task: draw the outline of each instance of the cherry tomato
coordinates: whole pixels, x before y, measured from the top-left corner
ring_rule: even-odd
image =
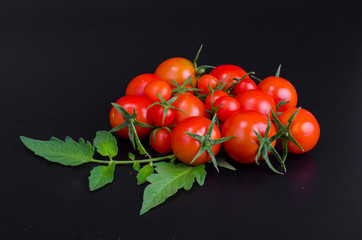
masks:
[[[146,85],[150,82],[154,80],[162,80],[161,78],[154,74],[142,74],[138,76],[137,76],[131,80],[126,89],[126,96],[131,95],[145,96],[144,95],[144,89]]]
[[[160,77],[167,82],[172,87],[174,87],[174,84],[172,83],[172,79],[181,85],[184,82],[191,76],[191,80],[193,84],[193,86],[196,86],[196,75],[194,66],[192,62],[184,58],[177,57],[175,58],[171,58],[166,60],[159,65],[155,71],[155,74]]]
[[[248,110],[255,111],[261,113],[265,115],[269,115],[270,113],[270,109],[271,109],[275,112],[276,112],[276,108],[273,98],[268,95],[262,91],[260,90],[251,90],[243,92],[236,96],[236,100],[240,103],[240,110]]]
[[[147,98],[140,96],[123,96],[115,102],[117,104],[121,106],[128,112],[132,114],[135,111],[137,115],[136,120],[138,121],[152,126],[153,123],[150,112],[147,110],[148,106],[152,104]],[[111,127],[113,128],[123,123],[124,119],[120,113],[113,107],[112,107],[109,115]],[[149,135],[152,130],[151,128],[142,127],[138,126],[135,126],[136,131],[139,138],[143,138]],[[128,127],[124,127],[116,133],[123,138],[129,139],[128,131]]]
[[[319,139],[320,133],[320,127],[318,122],[314,116],[310,112],[306,110],[301,108],[295,117],[291,125],[290,130],[291,134],[302,147],[304,150],[304,152],[298,147],[293,143],[289,141],[288,144],[288,152],[298,154],[307,152],[314,148],[317,143]],[[289,108],[282,113],[279,117],[280,122],[284,125],[286,125],[288,120],[293,113],[298,109],[296,108]]]
[[[186,134],[186,132],[194,133],[203,136],[205,135],[211,123],[210,119],[203,117],[191,117],[184,120],[177,124],[172,133],[171,140],[171,144],[172,150],[176,157],[185,164],[198,165],[205,163],[211,159],[209,155],[206,151],[204,152],[191,164],[191,162],[196,155],[200,149],[200,142]],[[211,136],[211,139],[219,139],[221,135],[219,129],[215,123]],[[216,145],[212,146],[212,150],[215,156],[219,152],[221,144]]]
[[[247,72],[241,68],[237,66],[233,65],[222,65],[218,66],[211,71],[210,74],[214,76],[218,79],[219,83],[222,84],[229,83],[223,88],[224,90],[230,86],[230,82],[231,83],[234,81],[233,78],[240,78],[244,76]],[[249,79],[251,80],[249,76],[248,76],[244,79]]]
[[[264,136],[268,121],[268,117],[258,112],[250,111],[242,111],[235,114],[225,121],[222,128],[222,137],[237,136],[223,143],[223,147],[229,157],[238,162],[247,164],[255,162],[255,158],[259,147],[259,142],[254,130],[259,133],[262,137]],[[268,137],[270,137],[276,133],[275,125],[271,125]],[[275,146],[275,141],[270,145]]]
[[[210,111],[212,110],[211,103],[215,103],[216,100],[221,97],[225,96],[229,96],[225,91],[217,90],[218,91],[214,91],[213,95],[211,94],[210,94],[206,97],[205,102],[206,109]],[[210,98],[213,97],[212,99]]]
[[[188,114],[186,114],[180,111],[175,111],[175,118],[172,124],[176,124],[185,119],[193,116],[197,116],[208,117],[204,103],[198,98],[196,96],[186,93],[182,94],[177,95],[177,100],[171,105],[178,109],[182,110]]]
[[[155,135],[153,131],[150,136],[150,144],[155,151],[159,153],[165,154],[168,153],[172,151],[171,146],[171,130],[163,128],[159,129],[157,129],[153,130],[157,132],[155,132]]]
[[[257,87],[254,81],[250,79],[243,79],[243,80],[236,84],[235,87],[231,93],[235,96],[236,96],[242,92],[249,90],[257,89]]]
[[[210,86],[213,90],[216,86],[218,82],[217,78],[214,76],[210,74],[206,74],[202,76],[201,76],[198,81],[197,86],[198,89],[202,89],[198,92],[201,94],[206,94],[210,93],[208,85],[209,86],[210,84]]]
[[[152,102],[160,102],[160,100],[158,96],[157,95],[158,92],[166,101],[170,99],[171,95],[171,88],[169,84],[166,81],[162,80],[153,80],[146,85],[144,89],[144,96]]]
[[[152,119],[155,124],[160,127],[165,127],[171,125],[174,120],[175,116],[175,110],[171,108],[168,108],[167,113],[165,117],[164,122],[162,122],[163,118],[164,111],[164,107],[160,105],[155,105],[150,108],[151,112]]]
[[[281,106],[279,109],[279,112],[282,112],[289,108],[293,108],[296,107],[298,98],[297,95],[296,89],[294,87],[290,82],[283,78],[274,76],[271,76],[266,78],[258,84],[258,88],[272,97],[275,103],[276,104],[277,104],[282,100],[285,98],[285,101],[289,101],[289,103]]]
[[[240,105],[238,101],[234,98],[230,96],[224,96],[217,99],[214,104],[214,107],[219,107],[217,106],[221,105],[220,107],[217,111],[217,116],[219,120],[219,121],[223,122],[225,121],[234,114],[240,111]]]

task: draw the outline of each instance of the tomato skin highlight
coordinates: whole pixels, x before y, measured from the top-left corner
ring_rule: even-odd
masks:
[[[141,74],[132,79],[127,86],[125,95],[127,96],[131,95],[144,96],[144,89],[146,85],[150,82],[154,80],[162,80],[160,77],[154,74]]]
[[[171,133],[169,130],[165,129],[157,129],[156,133],[155,134],[155,138],[153,138],[153,133],[151,133],[150,138],[150,144],[155,151],[159,153],[164,154],[168,153],[172,151],[171,146]]]
[[[186,114],[180,111],[175,111],[175,117],[173,123],[173,124],[177,124],[183,120],[190,117],[195,116],[209,117],[208,116],[204,103],[198,98],[196,96],[186,93],[182,94],[177,95],[177,99],[176,101],[172,103],[172,106],[178,109],[182,110],[188,114]]]
[[[229,64],[225,65],[220,65],[213,69],[210,73],[211,75],[215,76],[218,80],[220,84],[229,83],[222,89],[224,90],[230,86],[230,83],[234,82],[233,78],[240,78],[244,76],[244,75],[248,73],[243,69],[242,68],[235,65],[232,65]],[[249,76],[248,76],[244,79],[249,79],[251,80]]]
[[[231,93],[232,95],[236,96],[241,93],[245,91],[257,89],[257,86],[253,80],[249,79],[243,79],[242,81],[235,85],[235,87]]]
[[[251,111],[242,111],[235,114],[225,121],[221,131],[222,137],[237,136],[223,143],[223,147],[228,156],[234,160],[238,162],[246,164],[255,163],[255,157],[256,157],[259,145],[259,142],[256,135],[253,130],[257,132],[263,137],[267,126],[268,120],[267,116],[257,112]],[[276,133],[275,125],[271,125],[268,137],[270,137]],[[270,145],[275,146],[275,141]]]
[[[158,96],[157,97],[157,93],[159,94],[167,101],[170,99],[171,95],[171,88],[167,82],[163,80],[153,80],[147,84],[144,89],[144,96],[152,102],[160,102],[160,100]]]
[[[211,94],[208,95],[205,100],[205,105],[207,110],[211,111],[212,109],[211,110],[212,106],[211,103],[215,103],[215,101],[221,97],[225,96],[229,96],[226,92],[221,90],[216,90],[218,91],[214,91],[213,95]],[[213,97],[212,99],[210,98]]]
[[[275,103],[276,104],[277,104],[282,100],[285,98],[285,101],[289,101],[290,102],[284,105],[283,105],[279,108],[279,112],[283,112],[288,109],[296,107],[298,99],[297,93],[295,88],[294,87],[290,82],[283,78],[274,76],[271,76],[266,78],[258,84],[258,88],[272,97]]]
[[[143,123],[153,126],[153,123],[150,112],[147,110],[148,106],[152,104],[147,98],[140,96],[123,96],[115,102],[117,104],[123,107],[129,113],[133,114],[134,108],[137,115],[136,120]],[[122,115],[112,106],[109,117],[111,126],[113,128],[123,123],[124,119]],[[136,131],[139,138],[144,138],[148,136],[152,130],[152,128],[148,128],[137,126],[135,126]],[[121,138],[129,139],[128,131],[128,127],[125,127],[116,132]]]
[[[210,86],[213,90],[216,86],[218,82],[218,79],[214,76],[210,74],[205,74],[201,76],[198,81],[197,86],[198,89],[202,89],[198,92],[201,94],[206,94],[210,93],[208,85],[209,86],[210,84]]]
[[[320,128],[319,124],[317,120],[313,115],[313,114],[306,110],[301,108],[295,117],[291,125],[290,130],[291,134],[302,147],[305,150],[303,151],[297,146],[293,143],[289,141],[288,144],[288,152],[296,154],[300,154],[305,153],[313,149],[317,143],[319,139],[320,135]],[[282,113],[278,118],[283,125],[286,125],[288,120],[293,113],[298,109],[296,108],[289,108]]]
[[[166,116],[163,123],[162,124],[163,117],[164,107],[160,105],[155,105],[150,108],[152,119],[155,124],[160,127],[165,127],[171,125],[174,120],[175,116],[175,112],[176,110],[169,108],[167,112]]]
[[[184,120],[177,124],[172,133],[171,140],[171,144],[172,150],[176,157],[181,161],[186,164],[193,165],[199,165],[207,162],[211,159],[209,155],[205,150],[192,164],[191,162],[198,152],[200,148],[200,142],[184,133],[189,132],[197,134],[203,136],[205,135],[211,123],[210,119],[203,117],[191,117]],[[211,139],[217,139],[221,137],[220,131],[216,124],[215,125],[211,135]],[[212,146],[212,150],[215,156],[219,152],[221,144],[216,145]]]
[[[214,106],[215,108],[221,105],[219,109],[217,111],[217,116],[219,120],[219,121],[224,122],[234,114],[240,111],[240,105],[238,101],[234,98],[230,96],[224,96],[219,98],[215,101]]]
[[[181,85],[191,76],[191,80],[193,84],[193,86],[196,86],[196,75],[193,63],[187,59],[179,57],[174,57],[176,58],[171,58],[166,60],[159,65],[155,71],[155,74],[160,77],[164,80],[172,87],[174,87],[174,85],[172,81],[172,79]]]
[[[234,98],[240,103],[240,109],[241,111],[246,110],[256,111],[265,115],[270,115],[270,109],[272,109],[275,113],[276,111],[276,107],[273,99],[267,94],[260,90],[250,90],[241,93]]]

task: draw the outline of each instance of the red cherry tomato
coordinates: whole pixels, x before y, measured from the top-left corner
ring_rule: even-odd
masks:
[[[159,153],[165,154],[170,152],[172,151],[171,146],[171,131],[167,129],[162,128],[160,129],[155,129],[156,133],[152,132],[150,136],[150,144],[155,151]]]
[[[226,92],[219,90],[215,91],[214,91],[213,95],[211,94],[210,94],[206,97],[205,102],[206,109],[210,111],[212,110],[211,103],[215,103],[216,100],[221,97],[225,96],[229,96]],[[213,97],[212,99],[210,98]]]
[[[291,125],[290,130],[291,134],[302,147],[304,150],[304,152],[298,147],[293,143],[289,141],[288,144],[288,152],[298,154],[307,152],[314,148],[317,143],[319,139],[320,133],[320,127],[318,122],[314,116],[310,112],[306,110],[301,108],[295,117]],[[286,125],[288,120],[293,113],[298,109],[296,108],[289,108],[282,113],[279,117],[280,122],[284,125]]]
[[[184,58],[177,57],[175,58],[171,58],[166,60],[159,65],[155,71],[155,74],[160,77],[167,82],[172,87],[174,87],[174,84],[172,83],[172,79],[181,85],[191,76],[191,80],[193,84],[193,86],[196,86],[196,75],[193,63],[190,61]]]
[[[170,99],[171,95],[171,88],[169,84],[166,81],[162,80],[153,80],[146,85],[144,89],[144,96],[152,102],[160,102],[160,100],[158,96],[157,95],[158,92],[166,101]]]
[[[259,147],[259,142],[254,130],[259,133],[262,137],[264,136],[268,121],[268,117],[258,112],[250,111],[243,111],[235,114],[225,121],[222,128],[222,137],[237,136],[223,143],[223,147],[229,157],[238,162],[247,164],[255,162],[255,158]],[[276,133],[275,127],[272,124],[268,136],[269,138]],[[275,140],[272,144],[272,146],[275,146]]]
[[[276,112],[276,108],[273,98],[268,95],[260,90],[251,90],[243,92],[236,96],[236,100],[240,103],[240,110],[248,110],[255,111],[261,113],[265,115],[269,115],[270,113],[270,109],[271,109],[275,112]]]
[[[136,120],[138,121],[152,126],[153,122],[150,114],[147,108],[152,104],[149,100],[144,97],[140,96],[123,96],[115,102],[117,104],[121,106],[128,112],[132,114],[135,111],[137,115]],[[112,107],[109,115],[111,127],[113,128],[123,123],[124,119],[120,113],[113,107]],[[142,127],[138,126],[135,126],[136,131],[139,138],[143,138],[149,135],[152,130],[151,128]],[[125,127],[120,130],[116,132],[116,133],[123,138],[129,139],[128,131],[128,127]]]
[[[221,105],[219,109],[217,111],[217,116],[219,120],[219,121],[223,122],[225,121],[234,114],[240,111],[240,105],[238,101],[234,98],[230,96],[225,96],[218,98],[215,102],[214,107],[219,107],[217,106]]]
[[[209,155],[206,151],[202,153],[200,157],[199,157],[191,164],[191,162],[196,155],[200,149],[200,142],[184,133],[189,132],[197,134],[203,136],[205,135],[211,123],[210,119],[203,117],[191,117],[184,120],[177,124],[172,133],[171,144],[172,150],[176,157],[185,164],[198,165],[203,164],[211,159]],[[215,123],[211,136],[211,139],[219,139],[221,134],[219,129]],[[212,150],[215,156],[219,152],[221,144],[216,145],[212,146]]]
[[[164,122],[162,122],[163,118],[164,111],[164,107],[160,105],[155,105],[150,108],[151,112],[152,119],[155,124],[160,127],[165,127],[171,125],[174,120],[175,116],[175,110],[171,108],[168,108],[167,113],[165,117]]]
[[[235,96],[236,96],[241,93],[245,91],[250,90],[257,89],[257,87],[254,81],[250,79],[243,79],[243,80],[236,84],[235,87],[231,93]]]
[[[224,90],[230,86],[230,82],[231,83],[234,81],[233,78],[240,78],[244,76],[247,72],[241,68],[237,66],[233,65],[220,65],[213,69],[210,73],[211,75],[215,76],[218,80],[220,84],[229,83],[223,88]],[[250,79],[248,75],[245,79]]]
[[[175,111],[175,118],[173,124],[176,124],[185,119],[194,116],[198,116],[207,117],[208,115],[206,111],[206,108],[204,104],[200,99],[193,95],[187,93],[181,94],[177,95],[177,100],[171,105],[178,109],[182,110],[188,114],[186,114],[180,111]]]
[[[298,98],[297,95],[296,89],[294,87],[290,82],[283,78],[274,76],[271,76],[266,78],[258,84],[258,88],[272,97],[276,105],[277,104],[282,100],[285,99],[285,101],[289,101],[289,103],[281,106],[279,109],[279,112],[283,112],[289,108],[293,108],[296,107]]]
[[[214,89],[215,88],[218,82],[217,78],[214,76],[210,74],[206,74],[202,76],[201,76],[198,81],[197,86],[198,89],[202,89],[198,92],[201,94],[206,94],[210,93],[209,88],[209,84],[212,89]]]
[[[154,74],[142,74],[138,76],[137,76],[131,80],[126,89],[126,96],[131,95],[145,96],[144,95],[144,89],[146,85],[150,82],[154,80],[162,80],[161,78]]]

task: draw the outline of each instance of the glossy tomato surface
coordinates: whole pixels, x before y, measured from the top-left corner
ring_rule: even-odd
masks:
[[[269,115],[270,113],[270,109],[272,109],[275,113],[276,111],[276,107],[274,101],[272,97],[260,90],[250,90],[241,93],[234,98],[240,103],[240,110],[248,110],[255,111],[261,113],[265,115]]]
[[[171,131],[167,129],[163,128],[159,129],[154,129],[155,133],[153,132],[151,133],[150,138],[150,144],[155,151],[159,153],[165,154],[170,152],[172,151],[171,146]]]
[[[204,104],[200,99],[193,95],[187,93],[181,94],[177,95],[176,101],[171,105],[178,109],[182,110],[188,114],[186,114],[180,111],[175,111],[175,116],[173,124],[176,124],[185,119],[194,116],[198,116],[207,117],[208,115],[206,111],[206,108]]]
[[[147,98],[140,96],[124,96],[117,100],[115,103],[121,106],[128,112],[133,114],[134,109],[137,115],[136,120],[141,122],[152,126],[153,122],[150,113],[147,108],[152,104]],[[113,128],[123,123],[124,119],[122,115],[112,106],[109,117],[111,126]],[[143,138],[148,136],[152,130],[152,128],[148,128],[137,126],[135,126],[136,131],[139,138]],[[116,132],[116,133],[123,138],[129,138],[128,131],[128,126]]]
[[[150,108],[150,110],[153,122],[158,126],[161,127],[165,127],[171,125],[174,120],[175,116],[175,110],[171,108],[168,108],[165,118],[163,120],[164,108],[164,107],[160,105],[155,105]]]
[[[215,102],[214,107],[216,107],[220,106],[217,111],[217,116],[219,120],[219,121],[224,122],[234,114],[240,111],[240,105],[238,101],[234,98],[230,96],[225,96],[218,98]]]
[[[194,133],[204,137],[211,123],[210,119],[203,117],[190,117],[177,124],[172,132],[171,143],[172,150],[176,157],[181,161],[186,164],[197,165],[203,164],[211,159],[209,155],[206,151],[202,153],[200,157],[198,157],[192,164],[191,162],[198,152],[200,148],[200,142],[184,133],[187,132]],[[211,135],[211,139],[219,139],[221,135],[220,131],[216,124],[215,125]],[[221,144],[216,145],[212,146],[212,150],[215,156],[219,152]]]
[[[268,117],[258,112],[250,111],[244,111],[237,113],[224,122],[221,130],[222,134],[222,137],[237,136],[223,143],[223,147],[229,157],[238,162],[247,164],[255,162],[255,158],[259,147],[259,142],[255,133],[254,134],[254,130],[260,134],[263,138],[268,121]],[[271,125],[268,137],[270,137],[276,133],[275,125]],[[272,144],[272,146],[275,146],[275,140]]]
[[[277,104],[282,100],[284,99],[290,103],[283,105],[279,108],[279,112],[282,112],[288,109],[288,108],[292,108],[296,107],[298,99],[297,93],[295,88],[294,87],[290,82],[283,78],[274,76],[271,76],[266,78],[258,84],[258,88],[272,97],[275,103],[276,104]]]
[[[306,110],[301,108],[295,117],[291,125],[290,130],[291,134],[302,147],[304,150],[304,152],[298,147],[293,143],[289,141],[288,144],[288,150],[289,152],[298,154],[305,153],[309,151],[314,148],[317,143],[319,139],[320,133],[320,128],[319,124],[317,120],[313,115],[313,114]],[[289,108],[280,115],[279,118],[280,122],[284,125],[286,125],[290,117],[298,108]]]
[[[240,78],[244,76],[244,75],[248,73],[243,69],[242,68],[235,65],[219,65],[210,72],[211,75],[215,76],[218,80],[220,84],[222,84],[227,83],[227,84],[224,88],[224,90],[230,86],[230,82],[231,83],[234,81],[233,78]],[[245,79],[250,79],[248,75]]]
[[[146,85],[144,89],[144,96],[152,102],[159,102],[161,101],[158,96],[157,94],[160,94],[166,101],[170,99],[171,95],[171,88],[169,84],[166,81],[162,80],[153,80]]]
[[[196,86],[196,76],[194,66],[192,62],[187,59],[178,57],[174,58],[171,58],[166,60],[159,65],[155,71],[155,74],[160,77],[167,82],[171,87],[175,87],[174,86],[172,79],[181,85],[183,83],[191,76],[191,80],[193,84],[193,86]]]
[[[138,76],[137,76],[131,80],[126,89],[126,94],[124,95],[133,95],[144,96],[144,89],[146,85],[150,82],[154,80],[162,80],[160,77],[154,74],[142,74]]]
[[[218,79],[214,76],[210,74],[205,74],[200,77],[197,84],[197,88],[202,90],[199,91],[200,94],[205,94],[210,93],[209,86],[213,89],[215,88],[218,82]]]
[[[231,93],[232,94],[235,96],[236,96],[241,93],[245,91],[250,90],[257,89],[257,86],[253,80],[249,79],[243,79],[243,80],[236,84],[235,87]]]
[[[216,100],[221,97],[225,96],[229,96],[226,92],[221,90],[216,90],[218,91],[214,91],[213,94],[210,94],[206,97],[205,102],[206,109],[210,111],[212,110],[212,103],[215,103]]]

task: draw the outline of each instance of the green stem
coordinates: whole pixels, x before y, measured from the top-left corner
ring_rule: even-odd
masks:
[[[120,161],[122,160],[112,160],[116,163],[114,164],[134,164],[136,162],[142,163],[146,163],[160,161],[174,158],[175,156],[173,154],[169,155],[155,158],[148,159],[134,160]],[[91,162],[105,164],[109,164],[110,161],[101,160],[93,159],[89,161]]]

